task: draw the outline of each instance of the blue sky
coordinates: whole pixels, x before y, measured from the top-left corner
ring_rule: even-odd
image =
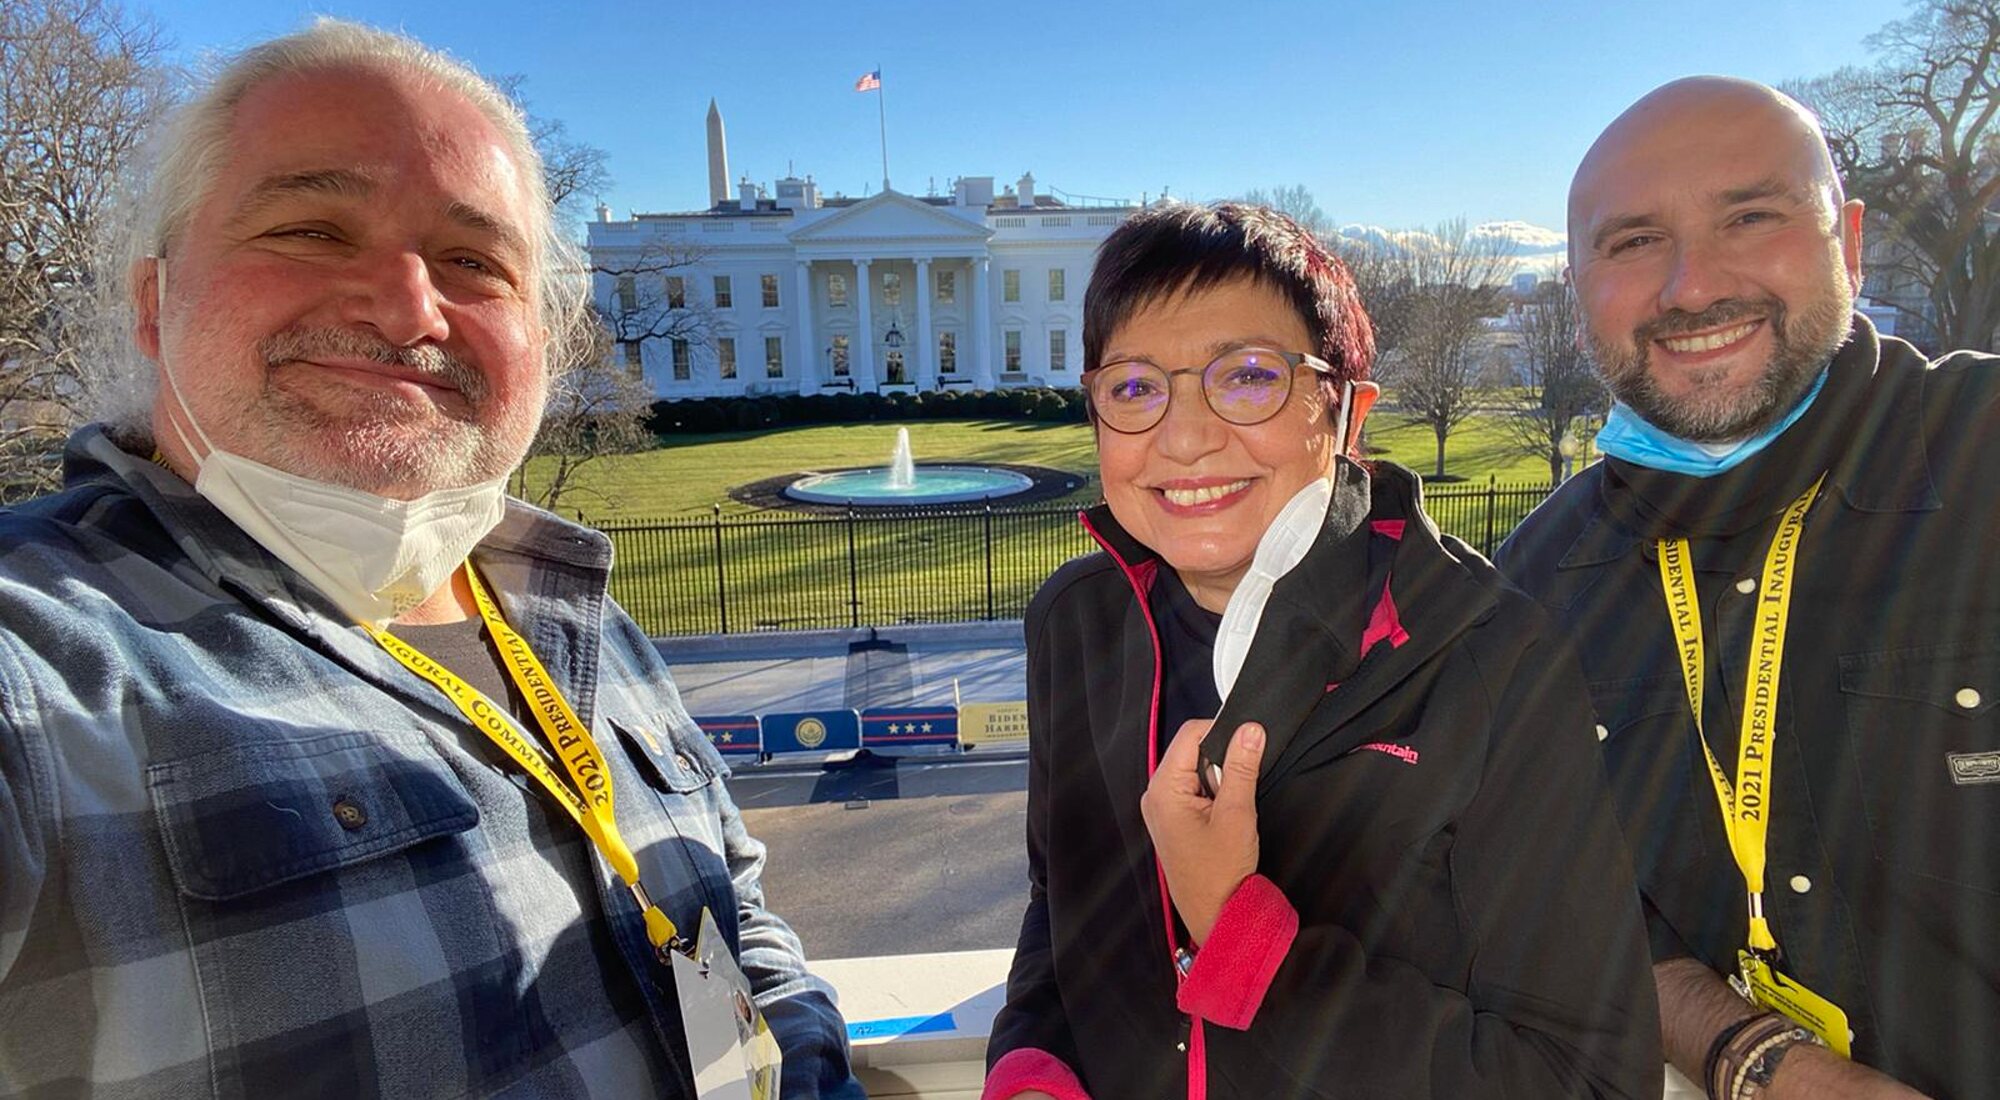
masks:
[[[133,1],[160,21],[187,60],[296,28],[318,12],[401,28],[494,74],[521,74],[534,111],[565,120],[574,136],[608,150],[615,185],[603,198],[620,214],[706,206],[703,118],[711,95],[724,110],[733,172],[767,183],[793,166],[832,194],[880,187],[876,97],[852,92],[854,78],[880,64],[885,84],[891,178],[897,189],[918,194],[957,175],[991,175],[1004,184],[1031,170],[1041,185],[1083,195],[1221,197],[1253,187],[1305,183],[1334,220],[1407,228],[1462,214],[1476,222],[1518,219],[1559,229],[1569,172],[1598,130],[1642,92],[1677,75],[1715,71],[1775,82],[1865,61],[1863,38],[1906,10],[1888,0],[1678,0],[1661,4],[1271,3],[948,4],[708,3],[564,5],[497,0],[477,5],[331,0],[312,5],[260,0]]]

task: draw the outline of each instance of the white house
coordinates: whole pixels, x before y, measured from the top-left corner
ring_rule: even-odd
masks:
[[[1081,363],[1082,296],[1099,243],[1139,207],[1121,202],[1068,200],[1039,192],[1031,174],[996,197],[992,177],[960,177],[949,196],[916,197],[888,189],[867,198],[822,198],[810,177],[777,179],[774,197],[745,179],[734,197],[715,194],[726,172],[719,113],[710,108],[711,208],[613,220],[602,206],[587,235],[598,304],[608,312],[699,319],[684,335],[625,341],[618,352],[664,398],[804,393],[1077,384]]]

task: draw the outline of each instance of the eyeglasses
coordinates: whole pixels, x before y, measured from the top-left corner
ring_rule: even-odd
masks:
[[[1217,416],[1233,425],[1250,426],[1270,419],[1283,408],[1291,392],[1296,367],[1304,366],[1329,377],[1334,373],[1332,366],[1316,356],[1247,346],[1227,352],[1200,369],[1186,368],[1170,371],[1143,360],[1116,361],[1088,371],[1083,378],[1092,408],[1105,426],[1122,434],[1140,434],[1161,423],[1172,400],[1172,378],[1185,374],[1199,374],[1204,401]]]

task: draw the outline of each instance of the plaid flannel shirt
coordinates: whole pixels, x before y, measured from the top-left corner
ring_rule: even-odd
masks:
[[[568,816],[465,722],[443,694],[408,671],[170,472],[118,448],[100,428],[71,439],[64,492],[0,514],[0,1097],[691,1097],[672,974],[653,959],[635,905]],[[504,609],[603,745],[616,783],[618,820],[655,898],[684,929],[708,906],[738,954],[785,1053],[785,1097],[860,1097],[830,988],[807,973],[796,936],[764,907],[759,880],[764,857],[723,786],[724,765],[688,717],[654,647],[606,593],[611,548],[603,536],[511,501],[505,520],[473,555]]]

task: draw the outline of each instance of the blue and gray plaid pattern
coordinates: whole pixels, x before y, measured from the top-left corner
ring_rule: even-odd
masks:
[[[0,1096],[31,1098],[683,1097],[688,1078],[671,974],[652,959],[635,906],[568,818],[463,721],[444,696],[409,672],[170,473],[117,447],[98,428],[71,440],[65,492],[0,514]],[[652,644],[606,594],[611,549],[602,536],[517,504],[474,556],[508,613],[604,745],[619,792],[619,823],[656,898],[684,928],[709,906],[739,955],[786,1053],[785,1096],[859,1097],[830,988],[806,972],[797,937],[762,905],[763,847],[748,836],[721,780],[727,770],[688,717]]]

